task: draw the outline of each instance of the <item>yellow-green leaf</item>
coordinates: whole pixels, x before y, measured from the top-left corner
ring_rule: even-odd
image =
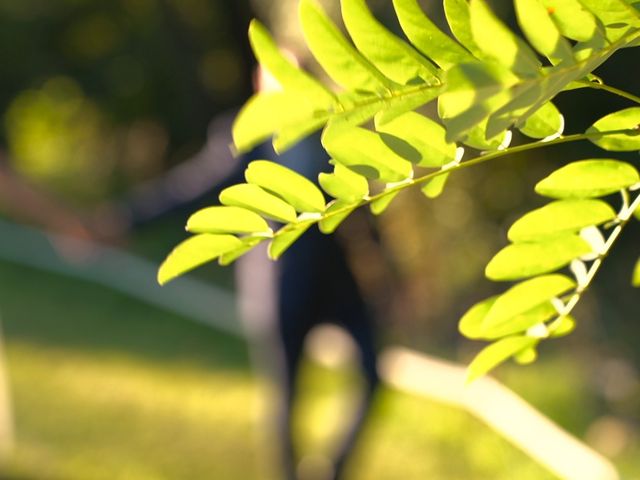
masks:
[[[364,0],[341,0],[342,16],[346,27],[358,50],[386,76],[399,84],[406,84],[417,80],[435,84],[439,83],[436,67],[397,36],[393,34],[377,21],[368,8]]]
[[[551,274],[538,277],[521,282],[512,287],[499,297],[492,306],[484,319],[485,328],[500,328],[503,324],[507,324],[511,319],[532,309],[576,287],[575,282],[567,276],[558,274]]]
[[[296,210],[289,204],[281,199],[269,193],[257,185],[249,184],[239,184],[227,188],[220,193],[219,198],[221,203],[225,205],[242,207],[248,209],[272,219],[285,223],[296,222]]]
[[[299,15],[306,42],[313,55],[330,77],[337,83],[347,89],[377,92],[385,92],[392,88],[394,84],[364,58],[347,40],[337,27],[332,22],[319,4],[314,0],[301,0],[299,4]]]
[[[291,169],[267,160],[257,160],[251,162],[245,172],[247,182],[257,185],[279,196],[299,212],[308,212],[319,213],[324,211],[325,203],[323,194],[311,181]]]
[[[385,144],[401,156],[420,166],[429,167],[439,167],[455,160],[457,147],[455,143],[446,141],[446,132],[444,128],[434,121],[416,112],[408,112],[382,125],[376,122],[376,128]]]
[[[344,220],[357,208],[357,204],[353,204],[339,199],[330,203],[322,219],[320,220],[318,225],[321,232],[327,234],[333,233]]]
[[[599,225],[616,218],[616,213],[611,206],[601,200],[587,199],[569,199],[556,201],[528,213],[516,221],[508,231],[508,238],[513,242],[522,242],[531,241],[545,237],[566,233],[576,232],[585,227],[595,225]]]
[[[549,59],[553,65],[562,62],[575,63],[571,46],[567,40],[562,37],[558,28],[551,17],[551,11],[542,4],[540,0],[515,0],[515,4],[518,22],[531,45],[540,53]]]
[[[230,235],[201,234],[192,237],[179,244],[168,256],[161,265],[158,272],[158,281],[161,285],[207,262],[214,260],[221,255],[235,249],[243,244],[237,237]]]
[[[632,279],[632,285],[636,287],[640,287],[640,259],[638,259],[635,266]]]
[[[300,223],[283,227],[283,230],[278,232],[278,235],[273,239],[269,245],[268,252],[269,258],[276,260],[303,234],[310,228],[313,222],[300,222]]]
[[[334,172],[329,174],[323,173],[319,173],[319,182],[323,189],[330,195],[335,198],[343,200],[349,203],[354,203],[365,197],[369,192],[369,186],[366,178],[338,163],[334,165]]]
[[[474,41],[483,53],[495,61],[504,65],[518,75],[534,77],[538,75],[541,67],[536,55],[523,40],[519,38],[505,25],[495,15],[484,0],[470,0],[469,7],[471,29]]]
[[[536,345],[538,340],[525,336],[514,336],[502,339],[487,346],[475,357],[468,367],[466,382],[469,383],[484,375],[511,357]]]
[[[517,243],[509,245],[498,252],[490,261],[485,270],[485,275],[490,279],[495,281],[520,279],[553,271],[567,265],[574,259],[592,252],[592,246],[578,235],[566,234],[546,238],[536,242]]]
[[[640,177],[636,169],[631,165],[620,161],[608,159],[589,159],[571,163],[555,171],[536,185],[535,190],[539,194],[553,198],[591,198],[604,196],[626,188],[640,182]]]
[[[546,102],[543,106],[530,116],[526,120],[523,125],[519,126],[519,130],[524,134],[532,138],[541,139],[555,137],[562,134],[564,127],[564,118],[552,102]]]
[[[458,43],[439,29],[427,16],[421,8],[417,0],[393,0],[394,7],[403,31],[414,46],[428,57],[438,64],[441,68],[446,69],[456,64],[473,61],[473,56]]]
[[[450,174],[448,173],[444,173],[435,177],[427,182],[424,187],[421,188],[422,193],[427,197],[432,199],[437,197],[441,195],[446,185],[447,180]]]
[[[336,161],[365,177],[371,179],[378,179],[386,183],[398,182],[411,177],[413,172],[411,163],[397,154],[386,145],[377,133],[359,127],[344,129],[332,127],[330,124],[324,131],[322,139],[323,146]]]
[[[269,232],[270,229],[266,221],[259,215],[254,212],[241,207],[229,206],[213,206],[198,211],[190,216],[187,222],[186,230],[195,233],[244,233]]]
[[[640,150],[640,107],[632,107],[608,115],[600,119],[587,130],[587,134],[628,129],[629,131],[624,133],[608,134],[593,138],[589,140],[607,151],[629,151]]]

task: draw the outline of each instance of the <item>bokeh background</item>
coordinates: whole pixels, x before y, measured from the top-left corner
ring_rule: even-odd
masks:
[[[105,243],[157,265],[184,234],[183,225],[192,207],[179,208],[126,232],[109,211],[132,191],[193,157],[206,141],[211,121],[238,108],[251,94],[253,61],[245,36],[249,20],[256,15],[267,23],[282,44],[301,48],[294,0],[0,0],[0,243],[0,301],[5,369],[12,410],[13,446],[0,465],[0,479],[278,479],[269,446],[261,435],[267,410],[264,389],[251,364],[247,342],[189,318],[73,273],[91,251],[84,252],[39,234],[36,228]],[[378,309],[378,326],[383,345],[401,345],[457,361],[467,362],[481,346],[459,338],[457,320],[471,304],[502,288],[483,279],[484,264],[506,242],[506,229],[517,216],[544,202],[533,193],[533,185],[558,163],[603,155],[594,145],[572,144],[494,162],[455,174],[441,198],[429,202],[416,191],[404,192],[377,221],[387,266],[377,268],[358,247],[354,259]],[[570,337],[542,344],[539,362],[527,367],[506,365],[495,375],[560,425],[614,461],[625,478],[640,478],[640,297],[629,285],[640,233],[637,223],[629,227],[577,312],[578,328]],[[353,479],[550,479],[554,477],[467,413],[385,387],[376,400],[374,414],[350,470]],[[297,418],[298,440],[310,471],[330,452],[359,378],[348,360],[330,368],[311,359],[305,363]],[[582,131],[602,115],[630,105],[600,92],[579,91],[561,94],[557,101],[567,120],[567,133]],[[610,84],[640,95],[640,65],[637,48],[618,53],[597,73]],[[191,275],[201,283],[232,290],[232,270],[208,265]],[[369,2],[380,18],[397,31],[390,1]],[[438,1],[423,1],[424,8],[441,25],[444,17]],[[508,1],[492,2],[505,19],[514,22]],[[136,276],[135,266],[122,266],[121,278]],[[57,273],[48,268],[49,254],[57,257]],[[638,165],[637,153],[619,156]],[[337,2],[325,1],[328,10],[336,12]],[[45,239],[49,251],[31,237]]]

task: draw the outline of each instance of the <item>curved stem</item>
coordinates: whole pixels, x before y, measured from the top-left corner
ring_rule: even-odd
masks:
[[[488,161],[507,156],[511,154],[524,152],[565,143],[587,140],[616,134],[634,132],[634,130],[626,129],[615,130],[600,132],[591,132],[587,133],[562,136],[550,141],[539,141],[513,147],[498,151],[492,152],[472,158],[448,169],[441,169],[419,177],[401,183],[380,193],[362,199],[359,203],[345,206],[345,207],[328,212],[323,213],[319,218],[313,219],[312,223],[316,223],[324,219],[343,214],[355,209],[369,204],[383,197],[408,188],[425,183],[438,176],[477,165]],[[286,225],[274,233],[273,238],[297,228],[296,223]]]
[[[580,300],[583,294],[590,286],[597,273],[602,265],[604,259],[609,253],[624,228],[629,221],[636,209],[640,208],[640,195],[638,195],[630,205],[624,207],[618,215],[617,223],[610,235],[606,240],[604,249],[594,261],[588,270],[585,282],[576,289],[567,302],[560,315],[562,316],[570,314]]]
[[[630,93],[614,87],[607,85],[603,83],[591,82],[584,82],[589,88],[606,91],[610,93],[621,97],[640,105],[640,97]]]

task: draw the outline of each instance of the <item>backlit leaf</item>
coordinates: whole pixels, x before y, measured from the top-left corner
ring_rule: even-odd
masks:
[[[556,338],[568,335],[576,328],[576,322],[574,318],[570,315],[564,315],[553,321],[549,326],[550,338]]]
[[[285,223],[296,222],[296,210],[290,205],[281,199],[269,193],[257,185],[249,184],[239,184],[227,188],[220,193],[219,198],[220,202],[225,205],[242,207],[248,209],[272,219]]]
[[[360,127],[345,129],[334,128],[328,125],[323,134],[322,143],[328,153],[338,162],[365,177],[371,179],[378,179],[386,183],[398,182],[411,177],[413,172],[411,163],[398,155],[385,144],[378,134]]]
[[[516,221],[508,231],[508,238],[513,242],[524,242],[564,233],[576,232],[585,227],[593,225],[599,225],[616,218],[616,213],[611,206],[601,200],[585,199],[569,199],[556,201],[528,213]]]
[[[376,124],[377,131],[381,133],[382,140],[394,151],[415,164],[426,167],[439,167],[453,161],[456,155],[456,144],[445,140],[446,132],[444,128],[433,120],[415,112],[408,112],[383,125]]]
[[[249,37],[253,50],[260,65],[268,70],[276,79],[285,90],[292,90],[307,94],[301,100],[324,109],[335,102],[335,97],[329,90],[311,76],[301,70],[282,54],[266,29],[258,20],[252,20],[249,29]]]
[[[538,110],[529,117],[519,129],[524,134],[532,138],[541,139],[546,138],[550,138],[561,135],[564,128],[564,118],[552,102],[547,102]]]
[[[567,265],[574,259],[592,252],[592,248],[587,242],[577,235],[569,234],[551,237],[537,242],[516,243],[509,245],[498,252],[491,260],[485,270],[486,277],[494,281],[519,279],[553,271]]]
[[[319,182],[323,189],[330,195],[335,198],[343,200],[347,202],[354,203],[365,197],[369,192],[369,187],[366,178],[354,172],[341,164],[334,165],[334,172],[329,174],[323,173],[319,173]]]
[[[251,162],[245,172],[245,177],[248,182],[259,186],[269,191],[282,198],[299,212],[312,212],[319,213],[324,211],[325,205],[324,197],[321,191],[310,181],[303,176],[288,168],[271,161],[263,160],[257,160]]]
[[[425,81],[429,83],[439,83],[436,67],[397,36],[388,31],[382,24],[375,19],[364,0],[341,0],[342,16],[346,27],[358,50],[386,76],[399,84],[405,84],[417,80]]]
[[[553,65],[562,62],[574,63],[572,48],[568,41],[562,37],[558,28],[551,17],[550,11],[542,4],[540,0],[515,0],[515,6],[519,24],[531,45],[541,54],[548,58]]]
[[[269,258],[276,260],[303,234],[310,228],[313,223],[308,221],[306,222],[301,222],[297,224],[288,225],[278,232],[278,235],[273,239],[269,245],[268,252]]]
[[[189,217],[186,227],[188,231],[196,233],[243,233],[268,232],[270,229],[266,221],[258,214],[244,208],[232,206],[213,206],[198,211]]]
[[[540,0],[549,13],[551,18],[557,26],[562,35],[577,41],[587,41],[594,37],[597,33],[597,23],[594,16],[585,8],[579,0]]]
[[[393,87],[393,83],[363,57],[344,36],[329,18],[320,5],[314,0],[301,0],[299,4],[299,15],[306,42],[313,55],[330,77],[337,83],[347,89],[377,92],[386,92]]]
[[[337,200],[330,203],[323,217],[320,221],[318,225],[321,232],[327,234],[333,233],[342,222],[357,208],[357,204],[353,204],[349,202],[341,200]],[[338,212],[340,213],[333,213]]]
[[[427,16],[421,8],[417,0],[393,0],[394,5],[399,21],[404,32],[414,46],[444,69],[448,68],[458,63],[473,61],[473,56],[458,43],[439,29]]]
[[[640,12],[624,0],[580,0],[586,8],[590,10],[602,23],[605,27],[607,39],[612,42],[617,40],[632,28],[640,28]]]
[[[603,159],[590,159],[571,163],[555,171],[536,185],[535,190],[539,194],[553,198],[591,198],[604,196],[618,191],[640,182],[640,177],[634,167],[626,163],[615,160]]]
[[[436,198],[441,195],[443,191],[450,173],[444,173],[437,176],[428,181],[425,186],[421,188],[422,193],[426,196],[431,199]]]
[[[458,41],[477,58],[480,59],[484,56],[473,38],[470,17],[470,10],[468,0],[444,0],[443,3],[445,15],[451,31]]]
[[[371,212],[375,215],[379,215],[384,212],[393,200],[399,193],[399,189],[394,191],[391,191],[380,197],[371,202],[370,207]]]
[[[484,319],[485,328],[500,328],[503,324],[508,324],[511,319],[532,309],[576,287],[575,282],[567,276],[558,274],[552,274],[537,277],[532,279],[521,282],[512,287],[499,297],[492,306]]]
[[[640,287],[640,259],[638,259],[635,266],[632,278],[632,285],[636,287]]]
[[[201,234],[193,236],[182,242],[169,254],[160,267],[158,273],[158,282],[162,285],[175,278],[203,264],[213,260],[221,255],[234,249],[243,244],[237,237],[230,235]]]
[[[590,141],[606,150],[613,151],[629,151],[640,150],[640,107],[632,107],[608,115],[598,120],[588,129],[586,133],[604,132],[618,130],[629,129],[630,131],[626,133],[610,134],[590,139]]]
[[[470,0],[469,7],[471,29],[474,41],[483,53],[495,61],[504,65],[520,76],[538,76],[541,65],[535,54],[522,39],[518,38],[509,28],[496,17],[484,0]]]
[[[227,266],[229,265],[263,241],[267,240],[267,237],[245,237],[240,239],[242,243],[241,245],[221,255],[218,259],[219,265],[223,266]]]
[[[536,345],[539,340],[525,336],[514,336],[502,339],[487,346],[475,357],[468,367],[466,382],[469,383],[484,375],[511,357]]]

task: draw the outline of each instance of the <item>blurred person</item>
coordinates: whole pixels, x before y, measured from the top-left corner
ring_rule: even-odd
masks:
[[[339,235],[324,235],[315,227],[309,230],[289,248],[276,263],[268,259],[264,243],[237,260],[236,277],[240,313],[250,338],[254,340],[254,362],[263,368],[266,364],[279,385],[280,395],[278,419],[278,432],[282,453],[282,466],[287,480],[295,480],[298,460],[292,429],[292,417],[296,394],[297,378],[306,339],[314,327],[326,322],[338,324],[351,336],[359,352],[360,370],[365,382],[364,391],[353,418],[349,419],[346,435],[333,460],[332,479],[343,479],[345,465],[356,444],[379,382],[372,316],[350,265]],[[229,148],[231,141],[231,125],[235,112],[219,116],[211,123],[207,143],[196,156],[171,170],[163,177],[144,183],[108,212],[107,217],[124,219],[124,223],[133,228],[178,209],[186,213],[203,206],[203,200],[208,199],[228,186],[244,181],[244,171],[251,159],[268,159],[289,167],[313,181],[330,166],[317,134],[310,136],[280,156],[276,155],[270,144],[262,144],[247,155],[234,159]],[[256,88],[263,89],[273,88],[274,82],[268,73],[259,69],[256,75]]]

